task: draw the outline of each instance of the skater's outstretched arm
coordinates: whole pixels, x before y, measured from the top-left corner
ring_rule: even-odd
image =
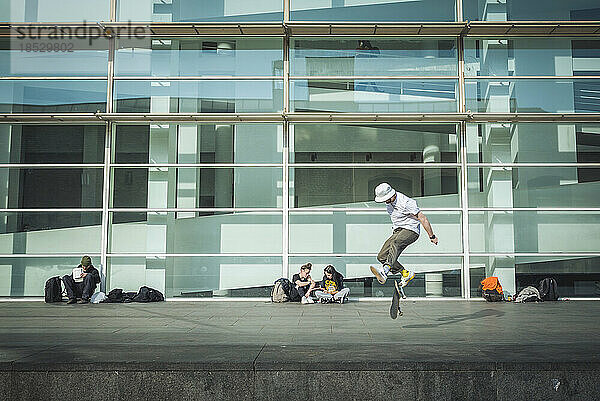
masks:
[[[423,212],[419,211],[419,212],[416,216],[416,217],[420,222],[425,230],[428,234],[432,243],[436,245],[438,244],[438,239],[435,235],[431,226],[427,218]]]

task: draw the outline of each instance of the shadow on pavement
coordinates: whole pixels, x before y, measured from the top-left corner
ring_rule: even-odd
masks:
[[[445,325],[459,323],[464,321],[477,319],[494,316],[497,317],[503,316],[505,312],[493,309],[486,309],[470,314],[465,314],[453,316],[448,316],[439,318],[433,320],[436,322],[441,322],[439,323],[420,324],[406,325],[402,327],[406,328],[432,328],[439,327]]]

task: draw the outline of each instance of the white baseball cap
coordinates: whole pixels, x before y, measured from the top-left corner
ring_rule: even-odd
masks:
[[[386,201],[393,197],[395,195],[396,191],[387,183],[380,183],[375,189],[375,202],[381,203]]]

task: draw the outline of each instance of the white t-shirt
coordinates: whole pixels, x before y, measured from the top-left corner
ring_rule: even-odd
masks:
[[[420,221],[415,217],[420,211],[416,201],[397,191],[396,192],[396,200],[386,205],[388,214],[390,215],[394,230],[398,228],[403,228],[411,230],[419,234],[420,232]]]

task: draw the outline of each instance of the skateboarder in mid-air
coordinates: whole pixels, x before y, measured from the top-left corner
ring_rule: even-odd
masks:
[[[427,218],[417,205],[416,201],[395,190],[387,183],[382,183],[375,188],[375,201],[379,203],[385,203],[393,225],[393,233],[385,242],[377,256],[381,266],[371,266],[370,270],[376,277],[380,284],[385,284],[388,275],[401,273],[400,288],[395,282],[396,290],[390,312],[393,318],[397,316],[399,301],[399,290],[404,296],[402,288],[406,286],[414,277],[414,273],[404,268],[397,260],[403,250],[418,239],[420,231],[420,225],[422,224],[432,243],[438,245],[438,240]]]

